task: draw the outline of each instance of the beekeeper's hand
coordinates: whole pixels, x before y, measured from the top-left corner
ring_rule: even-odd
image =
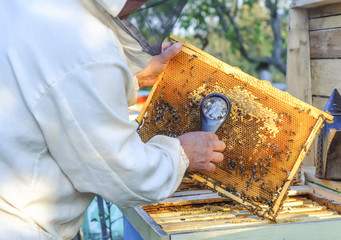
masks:
[[[225,143],[219,140],[217,135],[213,133],[205,132],[190,132],[192,133],[187,133],[178,137],[180,143],[184,150],[189,160],[189,164],[188,171],[195,171],[199,170],[208,171],[214,171],[216,167],[215,164],[222,162],[224,157],[222,153],[226,147]]]
[[[162,44],[162,53],[159,55],[155,56],[148,66],[142,71],[136,75],[139,85],[140,88],[146,87],[153,86],[158,76],[164,71],[168,64],[171,59],[180,52],[182,45],[181,43],[175,43],[175,44],[168,42],[166,42]]]

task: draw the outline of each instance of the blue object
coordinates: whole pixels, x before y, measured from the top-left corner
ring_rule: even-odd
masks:
[[[215,133],[226,120],[230,112],[231,108],[230,102],[229,101],[226,97],[221,94],[215,93],[214,93],[205,97],[202,102],[200,107],[200,111],[201,129],[203,131]],[[226,106],[226,108],[222,108],[222,106],[221,102],[223,102]]]
[[[124,233],[124,240],[143,240],[143,239],[135,229],[125,217],[123,216]]]
[[[330,112],[330,114],[334,116],[333,123],[326,123],[321,132],[319,137],[318,148],[317,162],[316,167],[316,177],[326,179],[341,180],[341,97],[336,88],[334,90],[323,110]]]

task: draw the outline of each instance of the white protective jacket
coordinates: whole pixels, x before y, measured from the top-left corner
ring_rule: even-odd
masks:
[[[70,239],[75,235],[81,224],[85,210],[96,194],[122,207],[126,207],[152,203],[167,197],[177,188],[188,165],[188,161],[177,139],[161,136],[154,137],[147,143],[142,143],[136,131],[137,125],[128,120],[128,100],[136,98],[133,73],[138,72],[148,61],[135,41],[122,31],[116,28],[103,11],[102,7],[113,15],[117,15],[125,3],[125,0],[99,0],[101,6],[86,0],[86,6],[79,0],[12,0],[0,2],[0,142],[0,239]]]

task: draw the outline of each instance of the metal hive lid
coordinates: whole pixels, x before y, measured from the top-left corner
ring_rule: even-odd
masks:
[[[332,93],[323,110],[324,111],[328,111],[333,115],[341,115],[341,97],[337,89],[335,88]]]

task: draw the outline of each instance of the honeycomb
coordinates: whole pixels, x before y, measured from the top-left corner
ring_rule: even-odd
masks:
[[[144,143],[156,135],[166,135],[172,137],[176,137],[184,133],[201,130],[199,108],[202,100],[211,93],[220,93],[227,97],[231,104],[231,111],[229,117],[217,132],[218,137],[227,144],[223,162],[219,164],[214,172],[204,172],[188,173],[191,177],[216,190],[221,194],[238,202],[257,215],[275,220],[290,184],[315,136],[320,129],[325,119],[332,121],[332,116],[309,105],[274,87],[267,81],[261,81],[243,72],[239,69],[222,62],[182,40],[172,36],[173,40],[183,43],[182,51],[173,58],[154,86],[148,99],[137,120],[139,124],[139,134]]]

